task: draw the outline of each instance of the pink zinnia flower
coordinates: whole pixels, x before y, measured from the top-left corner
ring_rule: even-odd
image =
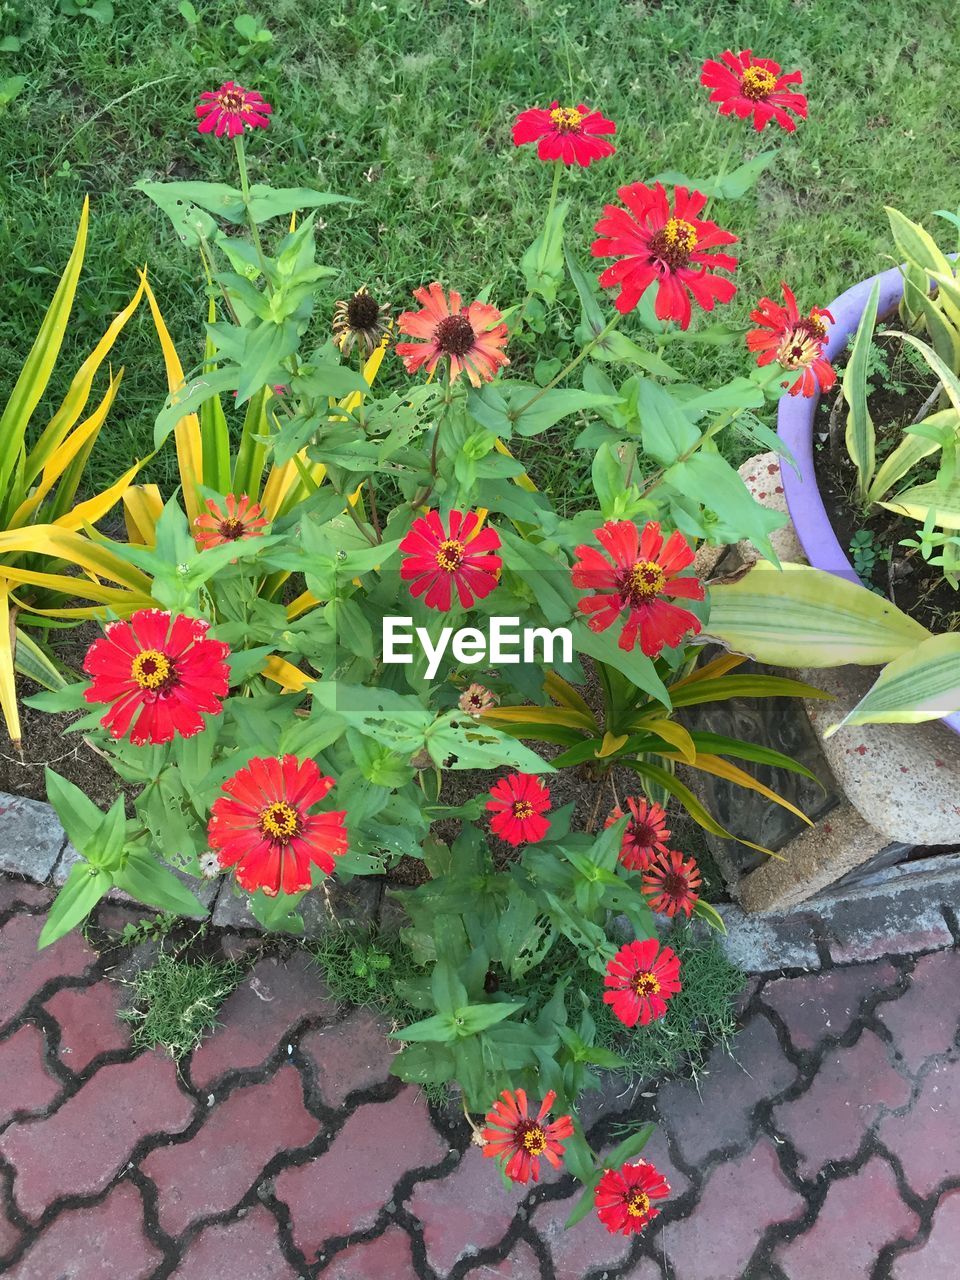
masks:
[[[272,108],[257,91],[246,89],[229,80],[216,91],[203,93],[195,109],[196,117],[200,120],[198,131],[202,133],[214,133],[218,138],[226,134],[231,139],[242,134],[245,128],[267,128]]]
[[[710,101],[718,103],[719,114],[734,114],[743,120],[752,115],[754,128],[759,132],[773,119],[786,131],[795,131],[796,125],[788,111],[800,118],[807,117],[807,98],[802,94],[791,90],[788,86],[802,83],[802,74],[799,70],[783,75],[780,64],[770,59],[755,57],[748,48],[735,55],[730,49],[722,53],[722,62],[706,60],[701,71],[701,84],[711,89]]]
[[[446,612],[450,610],[454,585],[462,608],[468,609],[495,589],[502,564],[501,558],[493,553],[501,546],[499,535],[490,525],[482,525],[477,513],[452,510],[449,514],[446,528],[438,512],[432,510],[417,518],[398,547],[405,556],[401,566],[401,579],[410,583],[411,594],[415,597],[423,595],[426,606]]]

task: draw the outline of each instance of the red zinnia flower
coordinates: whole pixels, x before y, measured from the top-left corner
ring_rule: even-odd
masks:
[[[267,128],[272,108],[257,91],[245,89],[233,82],[226,82],[216,91],[203,93],[194,113],[200,121],[198,131],[202,133],[214,133],[220,138],[225,132],[231,138],[241,135],[245,128]]]
[[[618,261],[602,272],[598,280],[603,287],[621,287],[614,306],[624,314],[635,308],[648,288],[657,282],[655,313],[659,320],[675,320],[686,330],[692,317],[689,293],[704,310],[711,311],[716,302],[729,302],[737,290],[732,282],[712,273],[711,269],[735,270],[738,259],[715,251],[717,246],[736,242],[737,237],[709,221],[696,217],[706,204],[706,196],[679,186],[674,191],[673,208],[661,183],[652,188],[638,182],[620,188],[618,193],[627,208],[607,204],[594,230],[601,233],[590,249],[594,257],[619,257]]]
[[[647,802],[645,798],[627,796],[626,801],[631,817],[623,833],[619,858],[622,865],[628,869],[645,871],[658,853],[666,852],[670,831],[665,825],[667,813],[659,804]],[[604,827],[609,827],[624,816],[623,810],[617,805],[606,819]]]
[[[456,585],[459,601],[463,608],[470,608],[477,598],[483,599],[496,588],[502,563],[500,556],[493,554],[501,545],[499,536],[490,525],[483,526],[476,513],[453,510],[449,513],[447,530],[438,512],[430,509],[425,516],[417,518],[399,545],[406,555],[401,567],[401,579],[411,582],[410,590],[414,598],[424,594],[426,607],[449,611],[452,601],[452,585]]]
[[[613,1014],[628,1027],[634,1027],[639,1022],[642,1027],[663,1016],[667,1009],[667,1001],[682,989],[679,978],[680,960],[669,946],[661,948],[656,937],[624,945],[608,963],[604,981],[607,988],[603,996],[604,1003],[611,1005]]]
[[[334,785],[334,779],[322,775],[314,760],[299,761],[291,754],[281,758],[253,758],[223,785],[223,794],[213,803],[208,828],[208,841],[224,868],[234,867],[238,885],[249,893],[260,889],[271,898],[281,892],[292,894],[312,888],[310,864],[315,864],[328,876],[335,870],[334,858],[346,853],[348,842],[344,821],[345,811],[308,814],[309,809],[324,799]]]
[[[408,373],[413,373],[424,365],[430,374],[444,355],[449,357],[451,383],[465,371],[474,388],[494,378],[500,367],[511,363],[502,351],[508,339],[508,330],[497,308],[476,300],[463,311],[461,295],[452,289],[448,299],[438,282],[428,286],[414,290],[414,295],[423,305],[422,311],[404,311],[397,321],[399,331],[426,340],[422,342],[397,342],[396,347]]]
[[[620,1232],[627,1236],[641,1231],[660,1212],[650,1201],[664,1198],[669,1195],[670,1187],[663,1175],[650,1163],[642,1160],[622,1165],[619,1170],[605,1170],[595,1190],[595,1204],[599,1219],[611,1234]]]
[[[497,705],[498,699],[494,693],[479,683],[472,683],[459,698],[458,705],[461,710],[478,719],[487,710]]]
[[[825,392],[835,384],[836,376],[832,366],[823,354],[827,336],[825,320],[834,323],[832,314],[824,308],[812,307],[808,315],[800,316],[794,295],[785,282],[781,282],[786,307],[764,297],[749,317],[761,327],[747,332],[746,341],[749,351],[758,352],[757,364],[762,367],[776,361],[787,371],[800,371],[800,376],[789,389],[789,394],[810,397],[817,391]]]
[[[652,910],[672,917],[681,911],[689,918],[698,899],[702,879],[696,861],[692,858],[684,859],[682,852],[668,850],[660,853],[644,873],[641,886],[642,891],[649,896]]]
[[[620,649],[633,650],[639,630],[642,653],[655,659],[664,647],[676,647],[688,632],[700,633],[701,623],[692,613],[667,602],[661,596],[704,599],[704,587],[696,577],[679,577],[679,573],[694,561],[694,553],[679,531],[674,531],[664,546],[658,522],[647,522],[641,535],[632,521],[608,521],[594,533],[613,563],[592,546],[578,545],[572,572],[573,586],[596,592],[578,601],[580,611],[589,615],[588,626],[596,633],[608,629],[626,609],[628,613],[619,641]]]
[[[537,1183],[539,1174],[539,1157],[543,1156],[555,1169],[561,1166],[564,1147],[560,1140],[571,1136],[574,1131],[571,1117],[567,1115],[547,1124],[543,1122],[557,1095],[551,1090],[546,1094],[535,1118],[530,1118],[525,1090],[517,1089],[515,1093],[505,1089],[486,1117],[488,1127],[481,1132],[486,1144],[483,1149],[484,1157],[499,1157],[512,1153],[504,1168],[505,1175],[515,1182],[526,1184],[531,1177]]]
[[[233,493],[226,495],[224,511],[213,499],[207,500],[207,511],[194,519],[196,541],[201,550],[238,540],[262,536],[262,530],[269,523],[258,503],[252,503],[245,494],[238,501]]]
[[[587,168],[593,160],[613,154],[616,148],[601,135],[616,133],[616,124],[581,103],[575,108],[561,106],[555,100],[548,109],[533,108],[523,111],[518,117],[513,127],[513,139],[516,146],[538,141],[538,157],[546,162],[560,160],[567,166],[575,163]]]
[[[802,74],[799,70],[783,75],[780,64],[769,59],[754,57],[750,49],[735,54],[729,49],[722,54],[722,62],[706,60],[701,71],[701,83],[711,89],[710,101],[717,102],[720,114],[734,114],[743,120],[753,114],[754,129],[761,132],[772,119],[787,131],[795,131],[796,123],[787,112],[802,118],[807,117],[807,99],[803,94],[792,91],[786,86],[802,83]]]
[[[535,775],[523,774],[511,774],[501,779],[489,790],[490,799],[485,807],[494,814],[490,820],[491,830],[507,843],[516,846],[527,843],[536,843],[545,835],[550,826],[549,820],[542,816],[549,808],[550,792]]]
[[[151,609],[136,611],[128,620],[109,623],[103,636],[90,646],[82,667],[93,679],[84,696],[88,703],[112,703],[100,722],[117,739],[130,730],[130,741],[135,745],[168,743],[177,734],[189,738],[205,728],[201,713],[219,714],[228,691],[229,669],[225,661],[230,652],[228,645],[207,637],[209,624],[203,620]]]

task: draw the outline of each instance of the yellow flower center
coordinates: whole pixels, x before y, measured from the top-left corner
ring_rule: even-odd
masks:
[[[689,254],[696,247],[698,240],[695,228],[688,222],[682,219],[671,217],[663,227],[663,236],[666,243],[670,248]]]
[[[530,818],[534,815],[534,810],[532,804],[526,800],[518,800],[513,803],[513,814],[515,818],[523,820]]]
[[[813,337],[820,341],[825,340],[827,335],[827,328],[821,316],[813,311],[803,322],[803,323]]]
[[[143,650],[134,658],[131,667],[131,677],[140,688],[148,690],[156,690],[169,681],[173,673],[172,664],[166,655],[156,650]]]
[[[759,66],[751,65],[744,70],[742,78],[742,90],[745,96],[752,101],[756,101],[766,97],[776,87],[776,77],[768,70]]]
[[[658,994],[660,990],[660,982],[652,972],[641,972],[634,975],[632,985],[635,994],[640,997],[647,997]]]
[[[300,820],[299,815],[293,807],[284,802],[275,802],[261,811],[259,818],[259,824],[261,832],[279,843],[285,843],[297,835],[300,829]]]
[[[234,90],[230,90],[219,95],[219,104],[225,110],[234,113],[242,111],[245,105],[245,97],[241,92]]]
[[[455,572],[461,565],[465,551],[465,545],[457,540],[449,539],[440,543],[436,553],[436,562],[439,568],[447,572]]]
[[[666,585],[666,577],[662,568],[654,561],[638,561],[632,566],[627,579],[627,588],[631,601],[634,605],[647,602],[663,591]]]
[[[626,1196],[625,1205],[628,1214],[634,1217],[640,1217],[645,1215],[649,1212],[650,1206],[650,1201],[648,1196],[643,1192],[635,1188]]]
[[[546,1149],[546,1135],[543,1129],[538,1125],[532,1124],[524,1132],[521,1139],[521,1146],[532,1156],[540,1156]]]
[[[576,130],[581,126],[583,118],[582,114],[574,108],[562,107],[557,107],[550,112],[550,117],[552,122],[560,132],[568,132]]]

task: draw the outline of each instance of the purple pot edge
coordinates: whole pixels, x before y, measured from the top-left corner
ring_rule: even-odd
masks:
[[[780,462],[785,500],[799,540],[809,563],[815,567],[857,583],[861,581],[833,529],[817,484],[814,460],[814,422],[820,398],[819,393],[809,398],[785,395],[781,398],[778,409],[778,434],[796,462],[797,471],[784,458]],[[855,284],[827,307],[833,317],[833,324],[828,326],[826,354],[831,360],[844,350],[849,337],[855,334],[874,285],[879,282],[878,314],[882,315],[898,305],[903,292],[903,276],[898,266]],[[960,735],[960,711],[941,719],[950,728]]]

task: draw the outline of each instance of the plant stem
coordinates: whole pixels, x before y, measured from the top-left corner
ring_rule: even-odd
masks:
[[[558,160],[554,165],[553,180],[545,218],[537,264],[538,274],[542,272],[546,246],[547,231],[556,203],[563,162]],[[510,331],[512,336],[520,330],[528,307],[534,295],[533,290],[528,289],[516,319]]]
[[[528,409],[579,365],[600,342],[614,329],[622,317],[617,312],[607,323],[602,330],[591,339],[582,349],[578,355],[561,370],[542,388],[536,393],[519,409],[510,414],[511,421],[516,422]]]
[[[727,145],[722,154],[719,170],[714,182],[713,192],[708,199],[702,215],[703,220],[707,219],[716,196],[716,192],[726,175],[735,140],[735,133],[730,129]]]
[[[241,185],[242,198],[247,214],[247,218],[258,257],[260,268],[265,280],[268,291],[272,292],[272,285],[267,270],[266,260],[263,249],[258,226],[250,208],[250,191],[243,137],[242,133],[235,137],[234,141]]]

